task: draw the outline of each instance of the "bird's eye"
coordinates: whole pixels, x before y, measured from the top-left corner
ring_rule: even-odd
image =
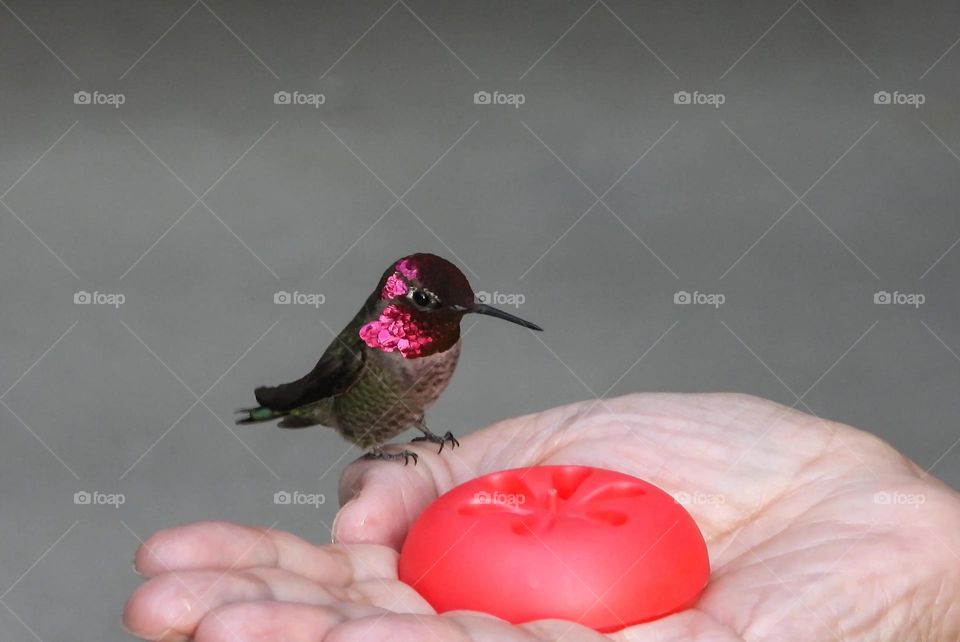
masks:
[[[412,298],[415,304],[422,307],[426,307],[430,304],[431,300],[429,296],[421,290],[415,290],[412,295]]]

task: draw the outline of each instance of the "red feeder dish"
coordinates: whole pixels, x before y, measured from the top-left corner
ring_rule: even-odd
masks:
[[[571,465],[530,467],[497,472],[467,482],[442,495],[419,516],[408,534],[399,559],[399,579],[415,588],[437,611],[472,610],[490,613],[513,623],[549,618],[572,620],[601,632],[609,632],[683,610],[694,603],[709,580],[709,563],[705,542],[694,520],[669,494],[638,478],[610,470]]]

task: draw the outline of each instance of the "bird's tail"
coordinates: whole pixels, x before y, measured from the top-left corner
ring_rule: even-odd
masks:
[[[237,418],[235,422],[238,425],[242,425],[259,423],[269,421],[286,416],[288,414],[283,411],[277,411],[261,406],[255,407],[241,408],[234,411],[240,414],[246,414],[246,416]]]

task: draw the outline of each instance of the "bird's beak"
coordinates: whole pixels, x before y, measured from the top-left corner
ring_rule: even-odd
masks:
[[[494,317],[509,321],[526,328],[537,331],[542,331],[542,328],[537,325],[486,304],[480,303],[474,303],[473,305],[462,309],[465,313],[475,313]]]

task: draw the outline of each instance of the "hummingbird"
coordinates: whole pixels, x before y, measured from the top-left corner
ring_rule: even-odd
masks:
[[[431,431],[424,422],[424,414],[449,384],[461,351],[460,325],[464,316],[471,313],[497,317],[535,331],[543,331],[539,326],[476,300],[476,296],[462,270],[442,257],[420,252],[397,260],[384,273],[358,313],[327,348],[314,368],[300,379],[273,387],[257,387],[254,392],[258,406],[240,409],[237,424],[251,424],[279,420],[278,427],[294,429],[317,425],[334,428],[347,440],[365,450],[365,459],[418,461],[414,451],[386,452],[383,444],[412,426],[424,433],[413,440],[438,444],[441,453],[445,444],[460,445],[450,431],[441,436]]]

